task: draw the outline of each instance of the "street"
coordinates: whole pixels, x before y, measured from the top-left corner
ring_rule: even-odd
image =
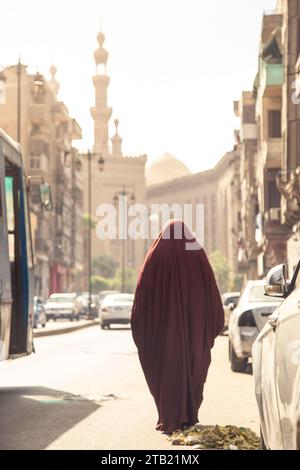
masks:
[[[16,360],[6,361],[0,364],[0,420],[1,424],[0,449],[85,449],[94,450],[103,449],[144,449],[167,450],[173,448],[166,436],[154,430],[157,416],[153,400],[148,391],[131,335],[130,329],[113,327],[108,331],[102,331],[99,325],[64,335],[36,338],[35,343],[36,354]],[[258,416],[255,402],[253,378],[251,374],[238,374],[231,372],[228,360],[228,338],[224,336],[217,339],[213,353],[213,358],[204,392],[204,401],[199,413],[199,421],[203,424],[231,424],[248,427],[259,432]]]

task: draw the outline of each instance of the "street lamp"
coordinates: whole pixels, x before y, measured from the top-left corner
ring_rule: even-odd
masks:
[[[134,194],[132,190],[126,190],[126,188],[123,184],[122,190],[115,193],[113,199],[115,205],[117,205],[117,203],[119,199],[119,197],[129,197],[131,203],[134,204],[135,200],[135,198]],[[122,287],[121,289],[123,294],[125,291],[125,256],[126,240],[125,236],[123,236],[122,241],[122,254],[121,271],[122,283]]]
[[[92,291],[92,286],[91,282],[92,274],[92,248],[91,243],[92,221],[92,207],[91,209],[92,201],[92,194],[91,171],[91,162],[93,158],[98,156],[97,162],[99,171],[103,173],[105,161],[101,153],[100,154],[90,151],[86,151],[88,152],[80,155],[82,157],[87,157],[88,161],[88,292],[89,296],[88,301],[88,315],[91,319]],[[79,172],[81,170],[82,164],[81,160],[78,156],[75,162],[76,168]]]

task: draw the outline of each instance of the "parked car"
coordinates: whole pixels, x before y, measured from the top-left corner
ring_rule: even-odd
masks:
[[[242,372],[246,370],[249,358],[251,357],[251,350],[254,342],[259,333],[267,322],[269,316],[271,315],[281,302],[282,299],[266,297],[264,289],[264,280],[256,280],[254,281],[248,281],[242,293],[236,308],[232,313],[229,320],[228,335],[229,333],[229,358],[231,365],[231,369],[235,372]]]
[[[119,294],[115,294],[107,295],[103,301],[101,306],[100,313],[100,325],[102,329],[109,328],[111,324],[130,324],[131,318],[131,312],[134,298],[134,294],[117,293]]]
[[[45,327],[47,320],[47,316],[45,310],[43,301],[40,297],[36,296],[34,298],[33,313],[34,319],[33,323],[33,327],[36,328],[39,326]]]
[[[115,294],[120,293],[118,290],[103,290],[105,291],[100,291],[99,296],[99,306],[101,307],[103,301],[107,295]]]
[[[78,296],[77,301],[80,305],[80,315],[87,316],[89,315],[89,293],[87,292],[83,292]],[[91,310],[90,314],[91,318],[98,318],[99,314],[99,296],[92,293],[91,298]]]
[[[223,332],[229,329],[228,328],[228,327],[230,315],[232,311],[236,308],[238,301],[240,297],[240,292],[226,292],[228,293],[223,293],[221,297],[222,299],[223,306],[224,312],[224,319],[225,317]]]
[[[280,305],[268,319],[267,323],[260,333],[254,344],[252,352],[253,358],[253,369],[256,398],[260,415],[262,448],[292,450],[290,449],[300,450],[300,272],[300,261],[290,283],[286,279],[286,265],[279,265],[272,269],[267,276],[265,288],[268,296],[278,296],[283,301]]]
[[[80,302],[76,299],[78,299],[77,293],[55,293],[50,296],[45,305],[45,309],[47,317],[47,320],[51,319],[55,320],[61,318],[65,318],[71,320],[79,320],[80,310]]]

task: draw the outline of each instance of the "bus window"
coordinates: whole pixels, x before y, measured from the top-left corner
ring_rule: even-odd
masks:
[[[8,231],[9,253],[9,259],[12,263],[15,259],[15,232],[14,203],[13,180],[13,176],[5,176],[5,194],[7,214],[7,227]]]
[[[1,186],[1,180],[0,183],[0,223],[3,223],[3,210],[2,201]]]
[[[9,357],[17,357],[21,355],[31,353],[33,349],[33,333],[32,329],[33,311],[33,289],[34,271],[33,271],[29,215],[27,201],[27,188],[25,182],[24,168],[20,148],[0,130],[0,317],[0,361]]]

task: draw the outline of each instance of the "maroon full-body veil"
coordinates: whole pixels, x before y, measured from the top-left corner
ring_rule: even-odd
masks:
[[[159,415],[157,429],[167,432],[172,432],[186,425],[192,425],[198,422],[198,411],[203,399],[203,389],[211,359],[210,351],[214,344],[214,340],[222,330],[224,323],[224,313],[220,296],[213,272],[204,250],[198,245],[198,250],[186,250],[187,239],[193,238],[182,221],[170,220],[150,249],[140,273],[136,290],[131,319],[133,339],[138,349],[139,359],[150,391],[154,398]],[[181,239],[174,238],[174,229],[179,224],[184,229],[185,237]],[[164,239],[165,230],[170,230],[170,239]]]

